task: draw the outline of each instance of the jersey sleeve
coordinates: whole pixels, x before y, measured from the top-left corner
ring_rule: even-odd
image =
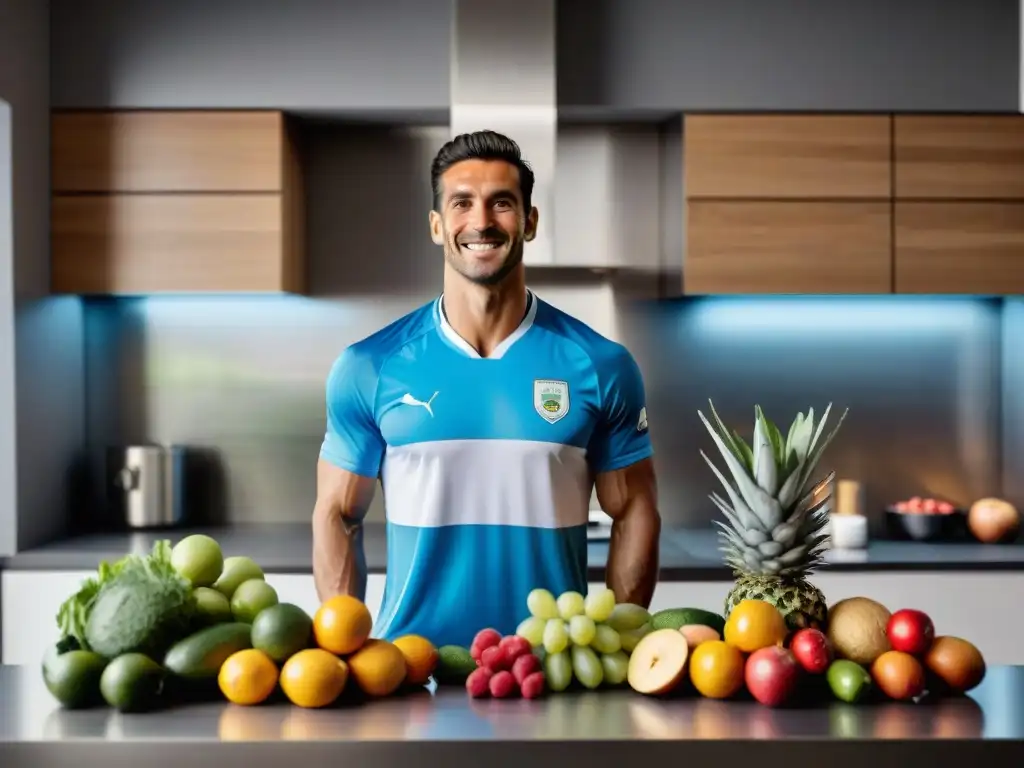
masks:
[[[374,478],[378,477],[385,449],[385,445],[374,415],[374,403],[377,384],[377,372],[372,358],[350,346],[339,357],[330,370],[326,384],[326,433],[320,452],[320,458],[337,467],[364,476]]]
[[[601,403],[598,421],[588,447],[589,462],[595,473],[609,472],[626,467],[653,454],[647,423],[645,388],[641,373],[632,355],[623,347],[619,346],[614,353],[606,356],[599,366],[598,375]]]

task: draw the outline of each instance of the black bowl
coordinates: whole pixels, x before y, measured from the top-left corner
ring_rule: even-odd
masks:
[[[928,542],[953,541],[965,538],[967,530],[965,510],[957,509],[950,513],[943,513],[901,512],[892,507],[886,507],[886,518],[888,533],[893,539]]]

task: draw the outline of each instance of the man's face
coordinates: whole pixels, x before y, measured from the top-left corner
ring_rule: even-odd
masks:
[[[443,246],[446,262],[457,272],[470,281],[484,285],[497,285],[522,262],[524,243],[533,239],[536,231],[537,210],[525,211],[520,189],[518,169],[510,163],[475,159],[459,162],[447,170],[441,178],[440,211],[430,211],[431,235],[434,243]]]

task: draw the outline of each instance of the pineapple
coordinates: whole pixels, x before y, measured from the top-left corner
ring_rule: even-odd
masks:
[[[725,601],[725,618],[741,600],[754,599],[771,603],[783,614],[791,631],[806,627],[826,628],[827,606],[823,593],[806,579],[821,562],[829,537],[822,529],[827,524],[833,472],[811,487],[811,477],[822,455],[846,417],[845,410],[828,436],[821,440],[831,403],[816,424],[813,409],[798,414],[785,437],[764,415],[760,407],[756,407],[752,446],[726,427],[709,401],[713,425],[701,412],[697,411],[723,456],[732,479],[731,483],[702,450],[701,454],[723,486],[729,501],[714,492],[709,496],[729,524],[717,521],[726,563],[734,569],[735,583]]]

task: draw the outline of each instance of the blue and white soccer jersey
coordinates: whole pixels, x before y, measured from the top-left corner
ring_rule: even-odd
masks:
[[[438,298],[345,350],[332,367],[327,383],[327,431],[320,455],[326,462],[361,475],[381,478],[387,517],[387,576],[382,606],[373,635],[389,639],[415,632],[437,644],[469,645],[476,631],[489,626],[510,634],[527,614],[526,596],[539,586],[555,593],[587,590],[587,524],[594,474],[624,467],[651,456],[642,377],[629,351],[531,294],[528,311],[520,327],[487,358],[483,358],[449,326]]]

